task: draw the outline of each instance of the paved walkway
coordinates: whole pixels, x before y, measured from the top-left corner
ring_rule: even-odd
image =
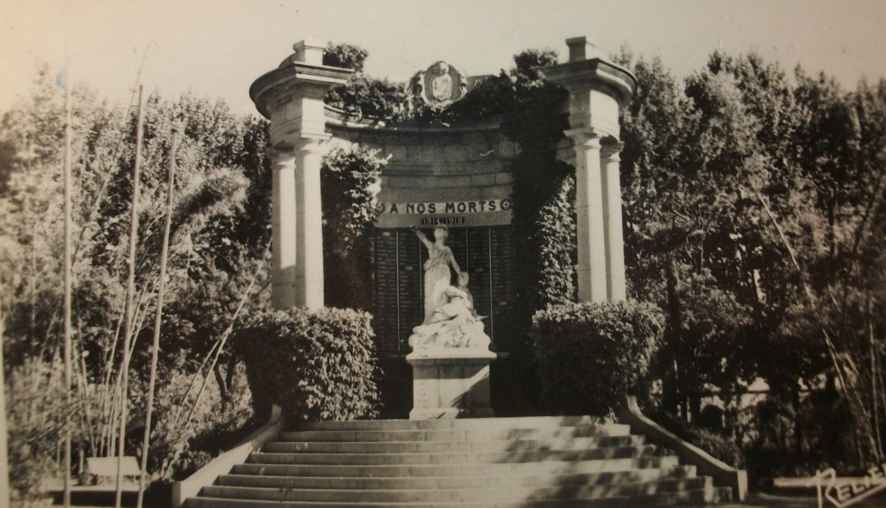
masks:
[[[767,494],[755,494],[751,493],[746,503],[735,503],[714,505],[718,508],[818,508],[816,497],[782,496]],[[850,506],[862,508],[886,508],[886,495],[882,496],[875,496]],[[74,503],[79,508],[107,508],[113,505],[113,498],[109,504],[86,504]],[[171,506],[154,499],[146,503],[146,508],[171,508]],[[57,497],[54,504],[49,498],[44,506],[49,507],[62,505]],[[130,499],[125,499],[124,506],[135,506],[135,496]],[[834,508],[829,502],[825,500],[824,508]]]
[[[817,502],[815,498],[787,498],[774,496],[756,495],[749,499],[747,503],[739,504],[726,504],[714,505],[714,508],[817,508]],[[886,508],[886,499],[881,498],[879,499],[869,499],[850,506],[862,508]],[[114,504],[107,505],[76,505],[77,508],[108,508]],[[153,508],[171,508],[171,505],[165,506],[158,504],[146,504],[146,507]],[[135,506],[134,501],[132,504],[124,503],[124,506]],[[826,503],[824,508],[833,508],[833,506]],[[701,508],[713,508],[710,506],[706,506]],[[53,506],[60,506],[60,504],[56,504]]]
[[[751,493],[746,503],[718,505],[718,508],[818,508],[817,497],[782,496],[767,494],[755,494]],[[886,496],[874,496],[849,506],[864,508],[886,508]],[[824,500],[823,508],[835,508],[828,500]]]

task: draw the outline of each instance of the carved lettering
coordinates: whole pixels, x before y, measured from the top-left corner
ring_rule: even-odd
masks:
[[[450,215],[471,215],[510,212],[512,205],[511,199],[479,199],[481,200],[433,202],[383,203],[381,209],[383,215],[417,215],[422,216],[443,214]]]

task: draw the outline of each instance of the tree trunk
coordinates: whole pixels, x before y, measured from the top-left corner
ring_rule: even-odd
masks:
[[[228,402],[231,402],[233,398],[233,392],[234,376],[236,372],[237,363],[237,359],[233,354],[229,359],[225,375],[226,375],[225,384],[227,390],[228,398]]]
[[[140,171],[142,152],[144,110],[143,87],[139,84],[138,91],[138,109],[136,125],[136,148],[132,182],[132,191],[129,248],[129,270],[126,296],[126,315],[123,352],[123,359],[121,367],[122,379],[120,390],[119,432],[118,439],[116,480],[115,485],[115,508],[120,508],[122,504],[122,460],[125,453],[125,439],[128,415],[127,407],[128,401],[128,375],[130,356],[130,343],[135,339],[135,271],[138,225],[138,201],[140,189]]]
[[[794,433],[795,443],[794,448],[797,458],[802,457],[804,453],[804,440],[803,423],[800,393],[800,388],[798,385],[791,394],[792,402],[794,406]]]
[[[223,366],[222,364],[216,364],[212,371],[215,377],[219,390],[223,406],[227,406],[227,405],[230,400],[230,396],[229,389],[226,379],[222,370]]]
[[[702,396],[697,393],[691,393],[689,397],[690,405],[690,418],[687,420],[691,423],[697,424],[701,413]]]
[[[664,407],[673,414],[678,414],[681,396],[685,396],[679,388],[681,382],[679,365],[680,337],[681,325],[679,296],[678,292],[679,278],[676,261],[673,254],[670,257],[666,273],[667,289],[667,306],[668,320],[666,348],[668,357],[666,361],[668,378],[664,383]]]
[[[10,502],[9,474],[10,470],[8,459],[7,434],[7,423],[5,401],[5,390],[3,348],[5,341],[5,317],[0,311],[0,506],[9,506]]]

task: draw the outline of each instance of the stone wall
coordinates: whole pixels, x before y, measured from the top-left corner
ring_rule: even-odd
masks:
[[[379,149],[383,154],[392,157],[383,173],[380,202],[448,201],[510,198],[512,181],[509,161],[516,153],[516,145],[503,135],[496,124],[480,125],[469,128],[385,128],[334,119],[327,122],[327,128],[332,136]]]

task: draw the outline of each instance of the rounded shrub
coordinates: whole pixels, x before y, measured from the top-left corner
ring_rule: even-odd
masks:
[[[247,371],[257,412],[266,413],[273,403],[280,404],[288,418],[296,420],[349,420],[375,416],[378,404],[378,393],[375,380],[377,363],[370,313],[348,309],[326,308],[314,311],[297,307],[287,310],[265,311],[254,317],[249,325],[243,330],[240,344],[246,349]]]
[[[731,466],[742,467],[746,465],[746,456],[742,449],[733,439],[728,436],[697,424],[688,423],[676,416],[660,408],[653,408],[644,411],[649,417],[682,439],[700,448],[714,457]],[[716,407],[709,405],[704,409]]]
[[[645,377],[651,359],[661,340],[664,319],[661,310],[653,304],[629,301],[617,303],[573,303],[550,306],[535,313],[533,317],[533,343],[542,385],[541,390],[542,405],[553,413],[605,415],[618,403],[622,403]]]

